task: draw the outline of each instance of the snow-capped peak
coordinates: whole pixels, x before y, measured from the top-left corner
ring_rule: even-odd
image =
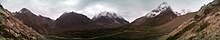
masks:
[[[154,17],[160,14],[160,12],[168,9],[171,9],[169,4],[166,2],[164,2],[161,4],[155,9],[148,13],[147,14],[146,16],[149,17]]]
[[[114,12],[103,11],[105,12],[101,12],[100,14],[94,16],[93,19],[95,19],[99,18],[103,16],[105,17],[116,18],[121,18],[123,17],[119,16]]]

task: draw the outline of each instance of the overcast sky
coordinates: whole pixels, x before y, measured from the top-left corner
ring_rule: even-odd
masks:
[[[0,0],[0,3],[8,10],[13,12],[18,11],[22,8],[28,8],[30,10],[34,13],[38,15],[42,15],[54,19],[58,18],[59,16],[65,12],[70,12],[72,11],[80,13],[85,15],[91,18],[95,15],[99,14],[99,12],[104,11],[112,11],[117,13],[117,15],[119,15],[126,19],[127,20],[131,22],[132,21],[139,17],[143,16],[150,11],[154,9],[160,4],[163,2],[167,2],[171,7],[173,10],[174,11],[181,12],[181,10],[185,9],[191,11],[195,11],[199,10],[201,6],[210,2],[214,0]]]

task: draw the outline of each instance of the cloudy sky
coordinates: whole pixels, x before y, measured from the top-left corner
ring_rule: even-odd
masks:
[[[65,12],[70,12],[72,11],[80,13],[85,15],[91,18],[95,15],[96,15],[103,11],[112,11],[117,13],[117,15],[119,15],[123,17],[127,20],[131,22],[132,21],[139,17],[146,15],[148,12],[154,9],[160,4],[163,2],[166,2],[172,7],[173,11],[181,12],[181,10],[186,9],[184,10],[193,11],[197,11],[202,6],[208,3],[214,0],[0,0],[0,3],[8,10],[13,12],[18,11],[22,8],[27,8],[37,15],[41,15],[52,18],[52,19],[56,19],[57,18]]]

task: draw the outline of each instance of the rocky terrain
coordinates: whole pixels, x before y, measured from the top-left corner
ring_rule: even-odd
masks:
[[[0,26],[1,24],[0,29],[0,39],[3,40],[47,40],[47,38],[37,32],[30,27],[27,26],[23,24],[24,23],[20,21],[15,17],[13,16],[11,12],[3,8],[1,4],[0,7]]]
[[[220,11],[220,1],[218,0],[214,0],[214,1],[208,4],[201,7],[201,8],[193,18],[188,21],[187,21],[182,24],[176,29],[170,33],[161,37],[160,39],[163,40],[165,39],[170,40],[219,40],[219,24],[220,26],[219,21],[220,23],[219,19],[220,15],[219,17],[220,13],[219,15]]]

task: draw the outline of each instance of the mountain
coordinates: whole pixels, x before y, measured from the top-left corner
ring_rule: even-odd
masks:
[[[147,13],[147,15],[145,16],[150,17],[154,17],[158,15],[167,11],[171,11],[173,12],[167,12],[170,13],[179,14],[177,13],[176,13],[173,11],[172,10],[170,6],[167,2],[164,2],[160,4],[157,8],[152,10],[151,12]]]
[[[93,29],[97,29],[101,27],[102,26],[98,25],[86,16],[85,15],[74,12],[66,12],[62,14],[59,18],[55,20],[55,28],[52,30],[54,30],[53,34],[58,36],[69,37],[73,37],[78,36],[76,37],[81,37],[81,35],[84,35],[86,31],[93,31]],[[82,33],[80,34],[77,33]],[[89,32],[88,34],[90,34]]]
[[[50,29],[53,27],[53,20],[49,18],[41,16],[42,15],[38,16],[34,14],[29,10],[26,8],[22,8],[19,12],[15,12],[15,15],[14,16],[20,20],[26,25],[29,27],[31,27],[35,30],[41,34],[48,34]]]
[[[157,7],[157,8],[146,14],[146,15],[139,18],[130,23],[123,18],[117,15],[113,12],[102,12],[91,19],[90,19],[86,16],[85,15],[74,12],[66,12],[61,15],[58,19],[54,20],[50,19],[50,18],[39,15],[39,16],[36,15],[29,10],[25,8],[22,9],[18,12],[13,13],[3,8],[0,4],[0,40],[219,40],[220,34],[220,20],[220,1],[218,0],[214,0],[214,1],[209,3],[209,4],[202,6],[200,10],[195,12],[190,12],[184,15],[180,15],[180,13],[173,11],[171,7],[168,3],[164,2]]]
[[[48,18],[50,17],[45,17],[41,15],[37,16],[40,18],[41,18],[42,22],[41,20],[41,25],[43,25],[49,29],[51,28],[54,28],[55,27],[54,23],[55,25],[55,20]],[[49,31],[51,30],[47,30]]]
[[[127,30],[125,30],[120,34],[112,36],[101,38],[97,38],[100,39],[111,39],[120,40],[124,39],[129,40],[155,40],[164,35],[170,32],[171,32],[183,23],[188,20],[189,20],[195,16],[196,12],[186,13],[188,14],[176,16],[178,15],[172,11],[170,6],[167,6],[169,5],[165,2],[162,2],[164,3],[160,4],[158,8],[153,10],[153,11],[149,13],[151,14],[155,14],[154,16],[152,15],[150,17],[148,13],[146,16],[144,16],[139,18],[134,21],[128,25],[126,25],[130,27],[125,29]],[[164,5],[167,5],[162,7],[163,6],[160,6],[163,4]],[[155,10],[160,10],[158,11]],[[155,13],[152,13],[153,12]],[[157,12],[159,13],[156,13]],[[167,31],[164,31],[165,30]]]
[[[2,7],[2,5],[0,5],[0,40],[49,40],[47,38],[37,32],[33,29],[29,27],[24,24],[22,23],[24,22],[19,21],[17,18],[12,15],[12,13]]]
[[[125,19],[120,16],[116,15],[116,13],[112,12],[101,12],[101,13],[93,17],[92,20],[96,23],[105,27],[106,28],[112,28],[121,26],[129,23],[129,22],[125,20]]]
[[[88,29],[98,28],[99,26],[96,24],[90,19],[86,16],[75,12],[70,12],[62,14],[58,19],[57,18],[55,22],[56,24],[55,23],[56,27],[54,28],[60,28],[58,29],[67,30],[65,29],[70,30],[68,29],[72,30],[75,30]]]
[[[146,15],[135,20],[130,24],[133,26],[160,26],[172,20],[177,17],[177,14],[174,13],[169,5],[170,4],[168,4],[165,2],[164,2],[161,4],[155,9],[150,12]]]
[[[180,26],[173,31],[169,33],[168,34],[161,37],[160,39],[165,40],[218,40],[220,36],[218,35],[220,34],[219,30],[220,26],[219,28],[220,22],[219,24],[220,20],[219,22],[220,14],[219,15],[220,10],[220,6],[219,8],[220,1],[218,0],[214,0],[214,1],[209,3],[209,4],[202,6],[200,10],[198,11],[197,12],[195,16],[196,17],[194,17],[188,21],[185,22]]]

